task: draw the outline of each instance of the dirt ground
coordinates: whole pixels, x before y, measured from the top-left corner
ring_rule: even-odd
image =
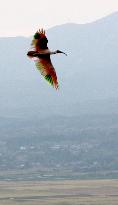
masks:
[[[36,182],[36,181],[16,182],[8,181],[10,182],[2,181],[0,183],[0,205],[54,205],[118,205],[118,180],[63,180],[61,181],[40,181]]]

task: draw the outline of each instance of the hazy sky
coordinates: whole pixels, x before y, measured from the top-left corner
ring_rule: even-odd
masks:
[[[10,36],[25,35],[27,36],[32,35],[37,28],[42,27],[46,29],[56,25],[63,24],[68,22],[79,23],[84,23],[94,21],[97,19],[101,18],[116,11],[118,11],[118,0],[33,0],[0,0],[0,36]]]

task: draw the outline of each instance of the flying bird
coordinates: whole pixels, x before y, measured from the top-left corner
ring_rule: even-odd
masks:
[[[32,50],[30,51],[28,51],[27,56],[31,58],[35,61],[35,64],[37,68],[44,77],[54,88],[58,89],[59,87],[58,81],[57,78],[56,72],[51,61],[50,55],[55,54],[62,53],[66,55],[68,55],[67,54],[59,50],[54,51],[50,51],[48,47],[47,46],[48,40],[45,33],[45,30],[41,29],[40,31],[40,29],[34,34],[33,39],[31,44],[32,46]]]

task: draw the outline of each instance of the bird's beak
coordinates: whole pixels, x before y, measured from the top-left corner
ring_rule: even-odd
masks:
[[[59,50],[57,50],[57,53],[62,53],[66,55],[67,57],[67,54]]]

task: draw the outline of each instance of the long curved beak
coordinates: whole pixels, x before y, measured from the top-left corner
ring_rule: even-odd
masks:
[[[67,56],[67,54],[62,51],[58,50],[57,49],[57,53],[61,53]]]

